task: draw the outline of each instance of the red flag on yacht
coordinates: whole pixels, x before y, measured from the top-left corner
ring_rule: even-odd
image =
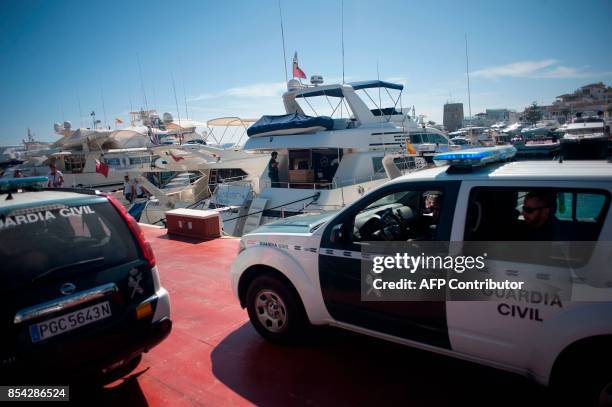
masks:
[[[293,75],[294,79],[296,77],[306,79],[306,74],[299,68],[298,63],[298,59],[297,52],[295,52],[293,60]]]
[[[102,163],[98,160],[96,160],[95,165],[95,171],[105,176],[106,179],[108,176],[109,171],[109,167],[106,163]]]
[[[170,155],[174,160],[178,162],[179,161],[184,159],[184,157],[178,156],[176,156],[172,153],[170,153]]]

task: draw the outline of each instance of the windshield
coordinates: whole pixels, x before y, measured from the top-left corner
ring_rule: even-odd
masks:
[[[4,289],[19,282],[29,281],[52,269],[59,270],[67,266],[82,262],[86,263],[89,270],[109,267],[137,259],[138,253],[135,243],[125,223],[115,209],[108,203],[97,203],[85,205],[60,207],[56,209],[39,207],[20,212],[16,211],[0,214],[0,258],[2,262],[2,271],[0,275],[0,283]]]
[[[418,191],[400,191],[392,194],[386,195],[372,203],[365,208],[359,213],[365,212],[371,209],[395,203],[400,202],[405,205],[414,201],[418,199],[419,193]]]

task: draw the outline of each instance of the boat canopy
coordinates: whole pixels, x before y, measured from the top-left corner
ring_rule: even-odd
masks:
[[[246,127],[251,124],[256,122],[257,119],[248,118],[232,117],[223,117],[219,118],[212,119],[207,121],[207,126],[231,126],[229,127],[238,126],[242,126]]]
[[[324,96],[333,97],[343,97],[342,85],[337,85],[333,86],[323,86],[300,89],[295,97],[297,98],[306,97]],[[386,88],[398,90],[403,90],[403,85],[377,80],[372,80],[370,81],[363,81],[348,83],[354,90],[368,89],[373,88]]]
[[[377,80],[369,80],[371,81],[366,81],[352,82],[348,84],[353,87],[354,90],[373,88],[378,88],[380,87],[393,89],[402,91],[404,86],[400,84],[396,84],[389,82]]]
[[[247,129],[247,133],[249,137],[258,136],[292,134],[308,132],[314,132],[327,129],[328,130],[332,129],[334,125],[334,121],[332,118],[325,116],[314,117],[305,115],[298,113],[276,116],[266,115],[261,117],[257,122]]]
[[[183,119],[181,120],[175,120],[171,122],[165,123],[166,128],[170,130],[183,129],[187,129],[199,127],[204,127],[207,125],[204,123],[188,119]]]
[[[337,85],[332,87],[320,87],[301,89],[298,92],[295,97],[297,98],[310,97],[320,96],[324,95],[330,97],[339,97],[339,98],[343,97],[343,93],[341,85]]]

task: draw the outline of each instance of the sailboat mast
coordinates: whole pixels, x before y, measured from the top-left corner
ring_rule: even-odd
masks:
[[[176,88],[175,84],[174,75],[171,73],[173,92],[174,94],[175,104],[177,112],[179,127],[179,144],[183,144],[183,130],[181,120],[180,113],[177,96],[176,92]]]
[[[83,118],[81,104],[80,97],[80,93],[78,88],[78,86],[76,90],[76,94],[77,100],[79,113],[80,127],[83,128]]]
[[[182,64],[179,64],[180,69],[181,77],[183,92],[185,108],[185,119],[187,119],[191,116],[189,116],[187,101],[185,86],[184,72],[183,71]]]
[[[283,59],[284,57],[283,63],[285,74],[285,81],[287,84],[288,80],[288,77],[287,62],[285,44],[284,31],[282,13],[281,4],[280,0],[278,0],[279,13],[280,19],[280,24],[282,41],[283,51]]]
[[[101,82],[100,83],[100,93],[102,105],[104,121],[105,128],[108,127],[107,120],[105,105],[103,90]]]
[[[345,57],[344,36],[344,0],[341,0],[341,42],[342,64],[342,83],[345,84]]]
[[[136,53],[138,67],[141,85],[141,89],[143,94],[143,99],[145,107],[145,108],[148,112],[148,104],[143,78],[141,64],[140,60],[139,55],[140,54]]]
[[[470,123],[472,119],[471,102],[470,80],[469,73],[469,60],[468,49],[467,34],[465,34],[465,42],[466,64],[466,74],[467,78],[468,96],[468,110],[470,119]]]

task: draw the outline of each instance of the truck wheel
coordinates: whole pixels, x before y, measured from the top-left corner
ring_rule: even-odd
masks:
[[[294,343],[303,338],[308,321],[297,293],[280,279],[267,275],[262,275],[254,279],[249,285],[246,296],[247,311],[252,324],[261,336],[268,340],[280,343]]]
[[[561,382],[561,386],[557,385],[557,393],[561,400],[570,401],[575,405],[598,407],[612,407],[612,371],[610,367],[611,358],[602,357],[602,361],[595,361],[591,358],[585,358],[584,361],[570,365],[571,372],[566,372],[565,376]]]
[[[612,378],[608,377],[604,382],[605,383],[600,383],[599,390],[597,394],[597,399],[598,406],[605,406],[609,407],[612,406]]]

